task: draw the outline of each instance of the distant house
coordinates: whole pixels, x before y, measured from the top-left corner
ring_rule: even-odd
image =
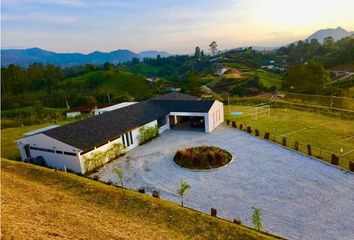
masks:
[[[224,74],[229,70],[227,69],[225,64],[218,64],[216,68],[215,74],[220,76]]]
[[[332,77],[345,76],[350,74],[353,72],[350,70],[334,70],[336,71],[331,71],[330,73]]]
[[[223,107],[223,103],[216,100],[200,100],[199,98],[184,94],[178,93],[170,93],[149,100],[124,106],[110,111],[106,111],[90,118],[58,127],[54,126],[50,128],[42,129],[29,133],[23,138],[17,140],[17,144],[21,155],[22,160],[37,158],[41,157],[49,167],[70,170],[79,173],[84,173],[88,171],[86,164],[87,157],[99,152],[104,152],[111,148],[114,144],[119,143],[125,145],[127,151],[131,150],[139,145],[140,129],[147,127],[157,127],[159,132],[161,133],[169,129],[177,129],[181,127],[187,126],[187,129],[197,127],[208,133],[212,131],[224,121]],[[111,159],[105,159],[99,162],[101,166]]]
[[[79,107],[69,109],[66,113],[66,115],[68,118],[75,117],[82,115],[86,115],[90,114],[98,107],[106,107],[112,105],[110,104],[100,104],[98,105],[87,105]]]

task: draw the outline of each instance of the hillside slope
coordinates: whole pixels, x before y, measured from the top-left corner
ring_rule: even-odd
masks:
[[[184,208],[163,200],[158,200],[139,193],[110,186],[71,174],[51,170],[18,162],[2,159],[1,163],[2,193],[1,199],[2,205],[2,238],[7,239],[137,239],[272,239],[272,236],[265,235],[248,228],[241,226],[188,209]]]
[[[115,71],[99,70],[95,71],[89,72],[74,78],[69,78],[64,80],[65,83],[74,82],[82,82],[88,81],[90,86],[97,88],[95,92],[99,92],[101,88],[109,89],[110,92],[117,93],[128,93],[130,96],[135,97],[136,100],[142,100],[151,97],[153,93],[153,89],[148,83],[143,76],[135,74],[130,72],[120,71]]]

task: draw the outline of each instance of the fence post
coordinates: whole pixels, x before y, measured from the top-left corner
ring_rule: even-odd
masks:
[[[299,145],[298,141],[295,141],[295,146],[294,148],[297,152],[299,149]]]
[[[334,154],[332,154],[331,157],[331,162],[333,165],[337,165],[338,167],[339,161],[339,157]]]
[[[285,146],[287,146],[286,139],[286,137],[283,137],[282,141],[282,145]]]
[[[152,196],[155,198],[160,198],[160,192],[156,191],[153,191]]]
[[[211,216],[216,217],[217,215],[217,210],[215,208],[211,208]]]
[[[264,139],[269,140],[270,134],[269,132],[265,132],[264,137]]]
[[[308,154],[309,155],[311,156],[312,154],[311,149],[311,145],[309,144],[307,144],[307,148]]]
[[[257,129],[255,129],[255,136],[259,136],[259,130]]]
[[[353,172],[354,172],[354,161],[349,161],[349,170]]]
[[[252,132],[251,126],[247,126],[247,132],[251,134]]]

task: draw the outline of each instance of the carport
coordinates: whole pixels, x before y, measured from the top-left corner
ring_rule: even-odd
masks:
[[[203,116],[194,116],[176,115],[170,115],[169,118],[170,124],[170,128],[174,130],[186,130],[205,131],[205,117]]]

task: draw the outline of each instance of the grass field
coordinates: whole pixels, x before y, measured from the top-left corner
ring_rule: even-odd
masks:
[[[213,239],[274,239],[274,238],[243,226],[234,224],[190,209],[184,208],[164,200],[160,200],[132,191],[110,186],[72,174],[56,171],[18,162],[2,159],[1,166],[2,194],[1,198],[2,238],[7,239]]]
[[[287,137],[287,145],[293,149],[295,140],[300,143],[300,151],[307,153],[307,144],[311,144],[313,155],[329,162],[331,155],[329,152],[334,152],[340,159],[340,166],[349,169],[349,160],[354,160],[354,134],[353,121],[340,119],[316,113],[282,108],[272,108],[270,111],[270,117],[268,118],[265,113],[259,115],[257,120],[254,119],[254,107],[248,106],[241,106],[231,105],[225,107],[225,119],[235,120],[237,124],[241,123],[245,126],[251,126],[253,130],[256,129],[260,130],[260,135],[263,136],[265,132],[271,132],[271,139],[281,143],[283,137]],[[229,114],[234,111],[239,111],[243,112],[243,116],[237,117]]]
[[[46,123],[44,124],[27,126],[21,127],[2,129],[1,132],[1,157],[7,158],[10,159],[16,159],[20,157],[20,155],[16,145],[15,140],[16,140],[25,136],[22,135],[27,132],[33,131],[33,130],[53,125],[53,123]],[[59,122],[58,121],[58,125],[66,124],[67,123],[71,122],[70,119],[69,121]]]

